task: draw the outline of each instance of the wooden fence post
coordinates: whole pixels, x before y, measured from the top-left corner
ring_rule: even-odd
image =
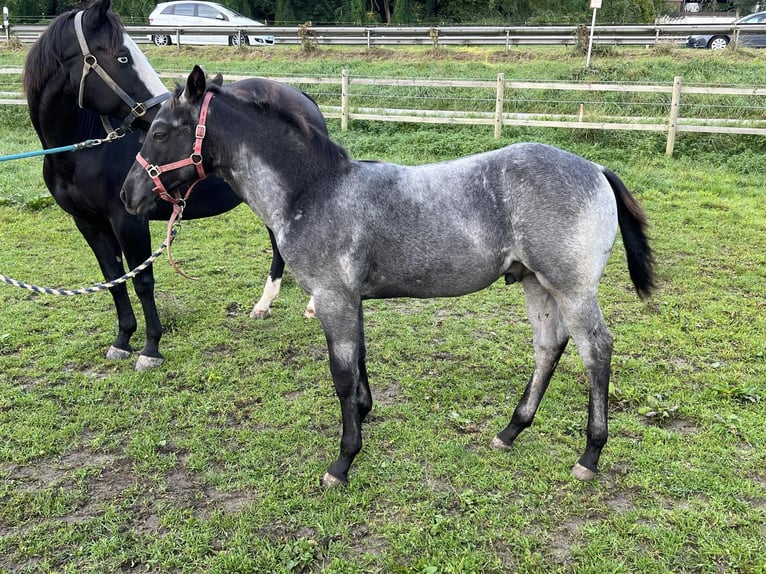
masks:
[[[678,122],[680,104],[681,88],[681,76],[676,76],[674,79],[673,86],[670,113],[666,150],[666,156],[672,156],[673,154]]]
[[[504,73],[499,73],[497,77],[496,99],[496,103],[494,123],[494,138],[499,139],[501,135],[503,120],[504,98]]]
[[[342,69],[341,96],[341,131],[347,131],[348,127],[349,113],[349,69]]]

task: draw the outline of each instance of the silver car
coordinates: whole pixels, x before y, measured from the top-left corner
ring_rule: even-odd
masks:
[[[237,12],[217,3],[197,0],[191,1],[176,1],[159,3],[149,16],[149,25],[165,28],[214,27],[241,28],[252,28],[264,25],[260,22],[250,19]],[[242,44],[257,45],[274,45],[274,37],[266,35],[255,35],[240,33],[208,34],[190,34],[181,32],[180,42],[184,44],[209,44],[238,45]],[[175,34],[159,33],[150,35],[150,41],[159,46],[169,45],[177,40]]]
[[[747,30],[745,25],[756,24],[766,25],[766,12],[758,12],[744,17],[733,24],[739,28],[738,43],[741,47],[762,48],[766,47],[766,30],[756,32]],[[732,41],[732,34],[728,32],[715,33],[689,36],[686,43],[686,47],[691,48],[705,48],[715,50],[722,50]]]

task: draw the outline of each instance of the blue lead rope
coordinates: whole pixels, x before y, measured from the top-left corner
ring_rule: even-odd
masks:
[[[101,144],[104,140],[100,139],[91,139],[82,142],[65,146],[15,154],[6,156],[0,156],[0,162],[33,157],[43,155],[47,155],[72,151],[79,151],[83,149],[94,147]]]

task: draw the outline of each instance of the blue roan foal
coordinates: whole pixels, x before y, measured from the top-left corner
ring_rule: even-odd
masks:
[[[140,153],[125,182],[121,196],[131,212],[144,213],[156,203],[155,186],[171,189],[198,179],[197,169],[188,159],[190,151],[199,149],[205,173],[223,177],[275,234],[278,246],[300,285],[314,296],[317,314],[327,339],[332,377],[341,406],[343,427],[339,456],[321,480],[328,486],[347,482],[349,469],[361,446],[361,423],[373,405],[366,369],[362,300],[376,298],[457,296],[483,289],[502,276],[508,283],[521,282],[533,331],[535,369],[508,426],[493,440],[493,447],[508,449],[522,430],[528,427],[571,335],[589,375],[590,393],[586,447],[572,471],[579,480],[592,479],[607,438],[607,399],[613,341],[597,301],[598,285],[620,227],[630,275],[639,296],[647,296],[654,286],[652,256],[644,230],[646,223],[642,210],[616,175],[605,168],[567,152],[545,145],[526,143],[446,162],[415,167],[356,161],[286,103],[274,101],[259,105],[239,99],[206,82],[204,72],[196,66],[186,84],[157,114]]]

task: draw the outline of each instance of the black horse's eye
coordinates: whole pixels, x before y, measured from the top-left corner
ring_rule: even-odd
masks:
[[[165,131],[164,130],[154,129],[156,130],[152,130],[151,135],[153,140],[158,141],[163,141],[166,139],[167,135]]]
[[[122,64],[126,64],[129,62],[129,58],[126,56],[119,56],[118,58],[117,56],[117,61]]]

